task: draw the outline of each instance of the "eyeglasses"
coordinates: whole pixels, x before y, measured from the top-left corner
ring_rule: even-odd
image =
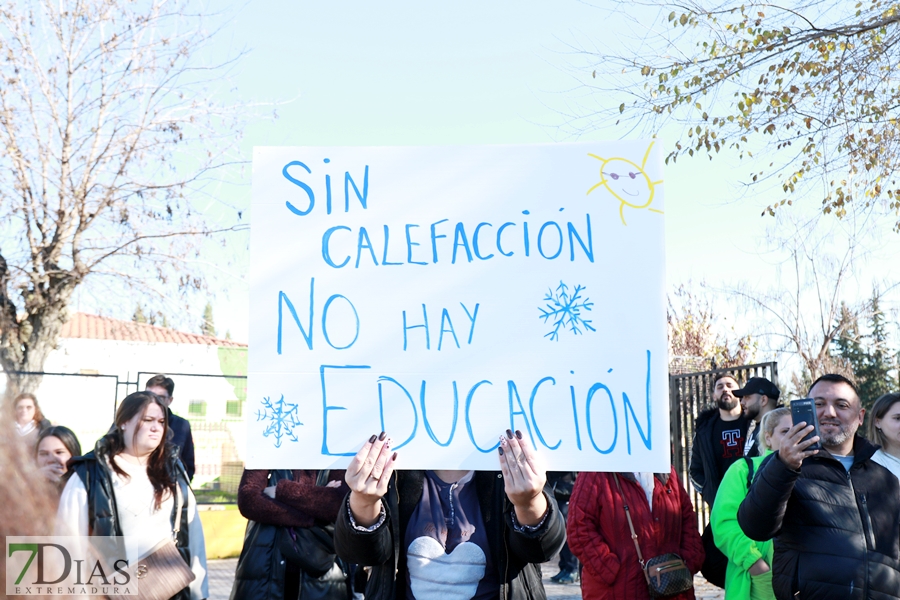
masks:
[[[625,177],[625,175],[621,175],[616,173],[603,173],[607,176],[614,180],[618,180],[621,177]],[[638,176],[638,173],[628,172],[627,175],[629,177],[633,180]]]

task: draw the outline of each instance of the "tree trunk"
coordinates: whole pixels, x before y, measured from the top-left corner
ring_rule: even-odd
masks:
[[[55,297],[56,302],[31,315],[24,321],[18,325],[20,332],[27,333],[27,341],[18,348],[0,347],[0,362],[7,377],[7,384],[3,399],[5,405],[20,393],[27,392],[34,393],[42,382],[45,361],[51,352],[56,349],[62,326],[67,319],[65,307],[72,293],[74,286],[61,290]]]

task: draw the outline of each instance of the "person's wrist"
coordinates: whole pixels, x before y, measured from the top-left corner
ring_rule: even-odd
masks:
[[[752,575],[759,575],[763,574],[769,570],[769,566],[764,559],[760,558],[752,565],[748,571]]]
[[[535,502],[540,502],[540,499],[544,498],[544,487],[542,486],[535,489],[520,492],[510,499],[515,505],[518,501],[518,506],[527,506]]]
[[[349,507],[354,519],[360,526],[369,526],[377,522],[381,512],[381,498],[364,495],[352,490],[349,497]]]
[[[350,495],[350,500],[351,506],[360,506],[358,507],[374,506],[380,503],[381,497],[376,495],[365,494],[351,490]]]
[[[519,504],[513,503],[516,514],[516,518],[521,525],[536,525],[542,520],[548,509],[549,505],[542,491],[527,501]]]
[[[799,470],[801,465],[800,463],[794,463],[793,458],[781,452],[780,451],[777,455],[778,460],[788,468],[795,471]]]

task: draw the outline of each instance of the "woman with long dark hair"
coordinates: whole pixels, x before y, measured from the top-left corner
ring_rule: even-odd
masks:
[[[51,426],[40,433],[37,440],[36,453],[36,459],[39,470],[46,480],[54,484],[59,485],[63,476],[68,472],[67,464],[70,459],[81,455],[81,446],[74,432],[65,426]]]
[[[98,441],[93,451],[72,461],[69,478],[62,495],[57,518],[57,530],[80,536],[123,536],[136,538],[140,557],[144,556],[172,535],[177,521],[180,526],[175,542],[179,553],[196,576],[193,582],[172,597],[181,600],[200,600],[208,596],[205,543],[194,497],[183,466],[178,458],[177,448],[167,442],[168,434],[167,411],[159,397],[149,392],[136,392],[125,398],[117,410],[114,429]],[[183,500],[181,515],[175,515],[178,497]]]

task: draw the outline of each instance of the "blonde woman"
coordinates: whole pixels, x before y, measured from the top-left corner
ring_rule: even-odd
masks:
[[[725,600],[774,600],[771,569],[773,550],[772,541],[757,542],[747,537],[740,528],[737,519],[738,508],[747,495],[749,480],[752,480],[751,466],[755,474],[765,458],[779,449],[783,439],[792,426],[791,411],[787,408],[777,408],[766,414],[761,421],[760,456],[738,461],[731,465],[722,480],[711,515],[710,521],[716,544],[728,560],[726,573]]]

